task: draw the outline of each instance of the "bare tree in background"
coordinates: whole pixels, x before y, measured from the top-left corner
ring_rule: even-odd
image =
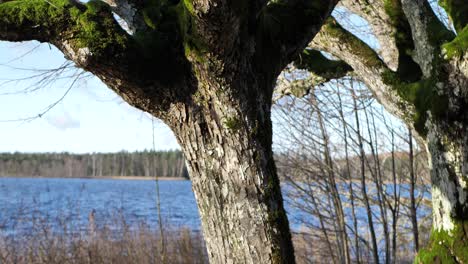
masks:
[[[415,207],[418,219],[426,219],[425,223],[418,220],[419,225],[430,226],[431,222],[427,220],[431,213],[428,197],[430,183],[427,166],[424,159],[408,147],[406,127],[384,112],[376,103],[369,92],[358,82],[351,80],[342,80],[310,90],[310,94],[301,99],[282,98],[274,109],[278,130],[278,160],[280,175],[287,180],[287,200],[298,213],[299,221],[303,223],[295,242],[298,249],[298,261],[306,263],[343,263],[347,261],[355,263],[411,263],[416,251],[413,240],[412,215],[405,212],[404,208],[411,208],[411,199],[422,202]],[[418,179],[411,189],[411,178]]]
[[[410,189],[410,215],[413,233],[415,250],[418,251],[419,249],[419,238],[418,227],[417,214],[416,203],[415,190],[416,178],[414,166],[414,156],[412,135],[411,128],[409,128],[409,135],[408,139],[409,149],[409,155]]]
[[[468,262],[468,234],[467,230],[468,212],[468,169],[468,116],[465,109],[468,104],[468,3],[464,0],[441,0],[437,1],[421,0],[342,0],[333,17],[329,19],[306,49],[297,59],[295,65],[310,72],[307,80],[301,80],[293,85],[280,88],[277,94],[293,94],[299,96],[306,94],[313,87],[344,76],[352,76],[363,82],[371,90],[375,97],[387,110],[411,127],[414,136],[422,148],[427,149],[432,178],[433,224],[433,238],[429,246],[421,251],[416,261],[424,263],[431,262],[435,259],[444,262]]]

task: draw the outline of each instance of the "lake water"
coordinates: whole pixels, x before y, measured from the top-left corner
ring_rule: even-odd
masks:
[[[124,220],[127,225],[134,226],[143,222],[152,227],[156,227],[158,222],[157,210],[156,181],[147,180],[80,179],[46,178],[0,178],[0,231],[7,233],[29,232],[36,222],[46,223],[50,228],[62,229],[62,225],[69,225],[68,229],[87,230],[90,212],[95,211],[95,221],[98,226]],[[195,231],[200,230],[200,220],[190,181],[159,181],[160,194],[161,214],[164,224],[172,228],[187,227]],[[293,220],[299,217],[301,212],[296,212],[294,217],[290,216],[292,227],[300,225]]]
[[[84,228],[88,226],[89,215],[94,209],[97,225],[101,222],[110,223],[113,219],[117,220],[124,219],[129,226],[144,222],[151,226],[156,226],[158,221],[156,205],[156,182],[145,180],[76,179],[22,178],[0,178],[0,228],[4,231],[14,230],[18,231],[30,229],[34,221],[44,221],[51,225],[59,225],[63,221],[72,221],[74,226]],[[200,227],[199,217],[190,181],[159,181],[161,202],[161,213],[164,223],[173,227],[186,226],[197,231]]]
[[[48,178],[0,178],[0,232],[8,234],[29,233],[34,226],[42,227],[46,225],[52,229],[63,230],[65,226],[68,230],[85,231],[88,227],[89,213],[95,212],[94,218],[97,226],[112,226],[116,223],[134,226],[144,223],[153,229],[158,226],[156,186],[156,182],[149,180],[78,179]],[[171,228],[187,227],[195,231],[200,230],[200,220],[190,181],[159,181],[161,212],[164,225]],[[285,205],[292,230],[298,230],[303,222],[311,221],[310,215],[291,206],[287,198]],[[358,208],[357,213],[361,216],[365,216],[364,208]],[[347,195],[346,190],[342,190],[343,195]],[[379,209],[375,208],[374,212],[378,214]],[[422,210],[423,215],[429,213]]]

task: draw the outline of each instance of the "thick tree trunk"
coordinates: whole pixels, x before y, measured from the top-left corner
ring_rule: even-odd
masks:
[[[432,187],[433,219],[433,229],[429,246],[418,253],[418,262],[429,263],[436,261],[442,261],[442,263],[468,263],[468,116],[466,112],[468,99],[468,55],[460,57],[455,57],[442,66],[447,75],[447,81],[443,83],[438,83],[434,89],[442,96],[433,101],[432,112],[428,112],[428,116],[425,126],[427,133],[426,140],[430,159]]]
[[[201,218],[203,231],[211,263],[294,263],[294,255],[288,223],[283,204],[281,192],[271,147],[272,139],[272,127],[270,119],[270,101],[258,81],[251,74],[229,80],[223,76],[214,76],[212,72],[198,69],[198,88],[191,101],[174,105],[165,121],[171,126],[185,154]],[[232,90],[241,91],[232,95]]]
[[[442,132],[442,127],[448,128],[446,123],[440,121],[436,124],[429,123],[429,132],[427,137],[428,143],[428,148],[431,155],[431,165],[433,216],[433,230],[429,247],[419,252],[417,262],[426,263],[440,262],[445,263],[468,263],[468,142],[468,132],[466,124],[459,124],[460,126],[456,128],[451,126],[452,132],[455,132],[452,136]],[[456,139],[453,135],[457,135]]]

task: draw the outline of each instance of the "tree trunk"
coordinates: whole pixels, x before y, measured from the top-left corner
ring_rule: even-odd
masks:
[[[409,146],[409,164],[410,186],[410,216],[411,220],[414,243],[416,252],[420,251],[419,250],[419,240],[418,221],[416,201],[416,192],[415,194],[416,178],[414,164],[413,142],[412,141],[413,137],[412,133],[411,128],[408,128],[409,134],[408,142]]]
[[[468,132],[466,124],[459,123],[459,127],[448,126],[446,122],[438,120],[437,125],[431,122],[427,122],[428,132],[427,140],[428,144],[428,149],[431,155],[430,163],[431,169],[433,216],[433,229],[429,246],[418,253],[418,262],[427,263],[431,263],[437,261],[442,261],[442,263],[466,263],[468,260],[468,185]],[[449,127],[451,128],[451,133],[445,133],[443,128],[447,129]]]
[[[447,80],[443,83],[437,83],[433,89],[440,95],[434,98],[431,111],[427,111],[428,118],[425,123],[425,128],[427,132],[426,141],[428,151],[430,155],[429,165],[431,169],[433,216],[433,229],[429,246],[418,253],[418,260],[425,263],[437,260],[447,263],[468,263],[468,116],[466,112],[468,101],[468,54],[460,57],[455,57],[442,66]]]
[[[230,79],[222,74],[216,75],[200,67],[197,71],[197,91],[188,102],[173,105],[169,115],[165,120],[175,133],[187,159],[187,163],[202,222],[202,227],[211,263],[295,263],[294,255],[287,217],[283,205],[283,201],[271,147],[272,139],[272,126],[270,118],[270,101],[259,83],[253,74],[246,74]],[[237,94],[231,93],[238,90]]]

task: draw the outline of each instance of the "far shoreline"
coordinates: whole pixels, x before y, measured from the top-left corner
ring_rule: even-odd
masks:
[[[20,176],[2,175],[0,178],[23,178],[36,179],[34,178],[41,179],[48,179],[46,178],[53,179],[87,179],[94,180],[92,179],[101,180],[142,180],[153,181],[157,180],[166,181],[188,181],[189,179],[182,177],[166,177],[144,176],[104,176],[88,177],[84,176],[68,177],[62,177],[40,176]]]

